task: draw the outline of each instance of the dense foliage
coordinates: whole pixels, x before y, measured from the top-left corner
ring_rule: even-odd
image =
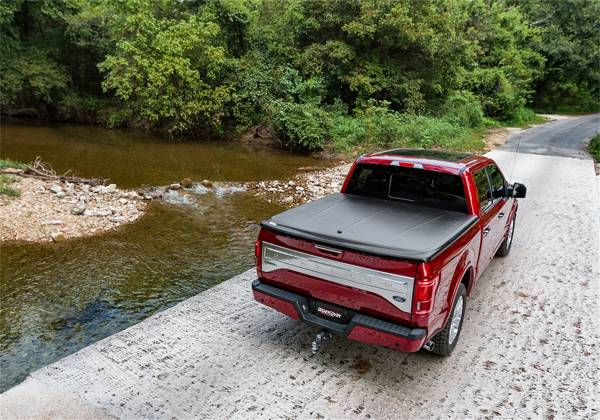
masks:
[[[269,122],[288,146],[311,150],[321,149],[329,139],[340,148],[352,148],[366,143],[380,145],[403,144],[431,146],[463,136],[489,119],[517,121],[529,117],[526,106],[554,109],[564,107],[578,111],[597,110],[600,91],[599,24],[600,0],[456,0],[445,2],[434,0],[146,0],[8,0],[0,3],[1,44],[0,49],[0,105],[5,113],[19,113],[54,118],[161,129],[177,135],[206,130],[214,134],[234,133],[258,123]]]

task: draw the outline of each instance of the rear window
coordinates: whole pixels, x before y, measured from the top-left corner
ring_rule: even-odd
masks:
[[[348,185],[346,193],[351,194],[405,202],[417,205],[437,208],[466,213],[467,209],[462,179],[458,176],[420,169],[393,166],[371,165],[358,164]]]

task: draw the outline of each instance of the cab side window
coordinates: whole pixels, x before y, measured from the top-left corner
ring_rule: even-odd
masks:
[[[492,202],[491,190],[489,180],[485,168],[474,173],[474,178],[478,193],[480,205],[480,210],[487,210]]]
[[[491,165],[486,168],[490,179],[492,190],[492,197],[495,199],[505,197],[506,193],[506,183],[504,178],[502,174],[496,165]]]

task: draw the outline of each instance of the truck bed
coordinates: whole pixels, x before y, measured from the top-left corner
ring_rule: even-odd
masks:
[[[399,201],[336,193],[321,199],[293,208],[262,222],[262,226],[280,233],[334,246],[350,249],[371,254],[418,261],[428,261],[438,254],[464,233],[479,219],[475,216],[441,209],[419,206]]]

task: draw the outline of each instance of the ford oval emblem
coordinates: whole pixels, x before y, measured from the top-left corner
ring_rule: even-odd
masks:
[[[393,299],[398,302],[405,302],[406,300],[406,299],[400,296],[393,296]]]

